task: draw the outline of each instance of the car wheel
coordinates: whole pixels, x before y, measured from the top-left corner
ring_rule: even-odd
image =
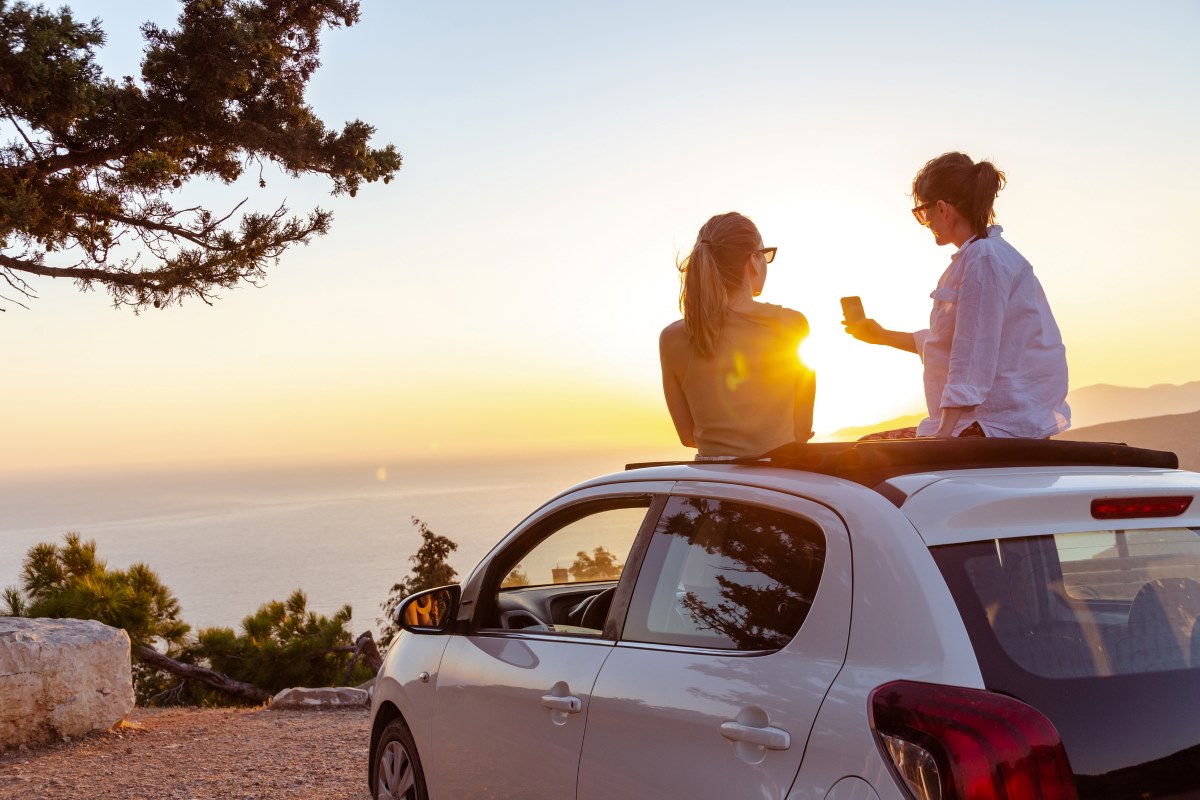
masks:
[[[427,800],[428,795],[421,765],[410,730],[402,719],[395,719],[386,726],[379,740],[375,768],[375,800]]]

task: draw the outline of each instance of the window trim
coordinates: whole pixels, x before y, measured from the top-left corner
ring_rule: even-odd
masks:
[[[680,652],[684,653],[730,657],[759,657],[771,655],[777,653],[782,649],[746,650],[707,648],[697,646],[643,642],[626,640],[621,640],[615,643],[619,647],[631,649],[648,650],[663,652]]]

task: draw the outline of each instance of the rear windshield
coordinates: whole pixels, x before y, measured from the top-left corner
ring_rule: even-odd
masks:
[[[1025,701],[1046,715],[1058,730],[1068,754],[1081,800],[1200,797],[1200,646],[1200,528],[1171,528],[1096,531],[980,541],[931,549],[956,601],[977,656],[985,687]]]
[[[1006,654],[1023,669],[1040,676],[1055,678],[1158,672],[1200,666],[1200,533],[1192,527],[1082,532],[971,543],[957,561],[967,580],[959,591],[969,591],[982,608],[992,635]]]

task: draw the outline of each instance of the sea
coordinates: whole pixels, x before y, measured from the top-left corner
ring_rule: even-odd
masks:
[[[309,610],[330,616],[347,603],[352,607],[351,633],[380,630],[381,606],[393,584],[410,573],[412,556],[421,543],[414,516],[459,545],[449,560],[462,579],[520,521],[555,494],[591,477],[623,470],[626,461],[652,460],[664,454],[595,453],[569,456],[326,466],[74,474],[56,476],[0,477],[0,588],[18,584],[26,551],[37,542],[60,542],[69,530],[96,542],[98,556],[114,569],[140,562],[154,570],[180,601],[183,619],[195,629],[216,626],[239,628],[241,621],[267,602],[286,599],[296,588],[306,592]]]

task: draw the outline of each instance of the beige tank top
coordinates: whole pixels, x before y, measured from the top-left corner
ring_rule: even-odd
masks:
[[[706,456],[756,456],[796,440],[794,428],[796,387],[804,371],[796,350],[808,331],[807,321],[797,312],[775,305],[759,303],[753,312],[728,311],[713,354],[705,359],[691,350],[682,386],[694,424],[694,432],[699,454]]]

